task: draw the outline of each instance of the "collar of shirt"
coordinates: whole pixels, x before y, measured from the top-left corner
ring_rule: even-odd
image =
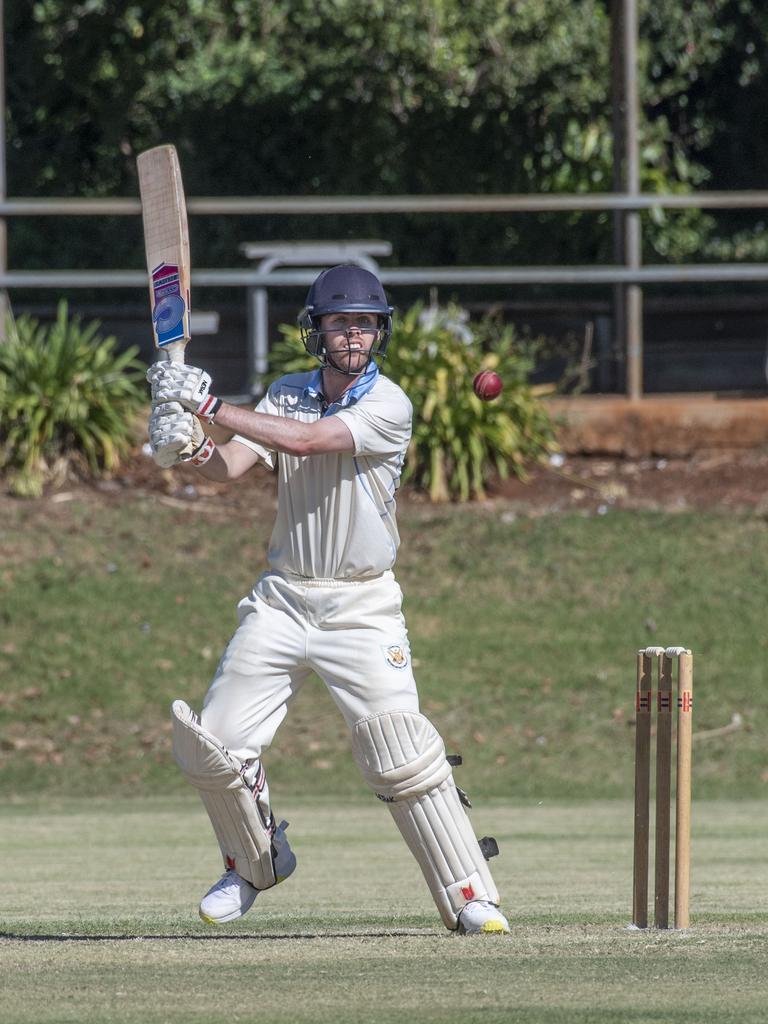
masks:
[[[373,360],[359,379],[346,391],[342,395],[338,401],[328,406],[325,405],[325,398],[322,392],[322,369],[317,369],[304,389],[304,395],[309,396],[320,402],[323,407],[322,416],[328,415],[339,408],[344,408],[357,401],[370,391],[374,385],[379,375],[379,367]]]

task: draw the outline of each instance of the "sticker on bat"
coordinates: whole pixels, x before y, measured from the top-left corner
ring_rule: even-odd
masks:
[[[162,347],[185,337],[184,322],[187,307],[180,290],[179,266],[163,263],[152,271],[152,285],[154,300],[152,313],[158,345]]]

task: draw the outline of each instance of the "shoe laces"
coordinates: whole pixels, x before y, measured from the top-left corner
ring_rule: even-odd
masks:
[[[239,887],[239,877],[234,869],[228,869],[216,884],[213,891],[219,891],[235,886]]]

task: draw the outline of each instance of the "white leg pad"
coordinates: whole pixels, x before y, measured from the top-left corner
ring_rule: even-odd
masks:
[[[459,912],[471,900],[486,900],[498,905],[499,896],[467,814],[461,804],[445,754],[444,742],[427,718],[414,712],[389,712],[363,718],[354,725],[352,736],[353,752],[364,777],[379,798],[387,803],[395,821],[409,848],[416,858],[445,924],[451,930],[457,929]]]
[[[259,890],[276,885],[272,839],[274,828],[271,816],[265,819],[253,789],[247,785],[243,777],[244,765],[228,752],[218,739],[201,726],[199,717],[185,702],[178,700],[172,704],[173,751],[177,764],[187,779],[199,792],[214,829],[227,868],[232,868]]]

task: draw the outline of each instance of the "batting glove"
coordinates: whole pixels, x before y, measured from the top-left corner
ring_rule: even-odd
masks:
[[[198,419],[177,402],[159,404],[153,408],[149,423],[149,439],[153,460],[162,468],[168,468],[181,462],[188,462],[196,466],[202,465],[210,459],[216,446],[211,438],[206,436]]]
[[[197,367],[163,361],[154,363],[147,372],[147,379],[151,385],[153,405],[172,402],[178,403],[202,419],[212,423],[216,413],[222,404],[222,400],[210,395],[211,378],[208,373]]]

